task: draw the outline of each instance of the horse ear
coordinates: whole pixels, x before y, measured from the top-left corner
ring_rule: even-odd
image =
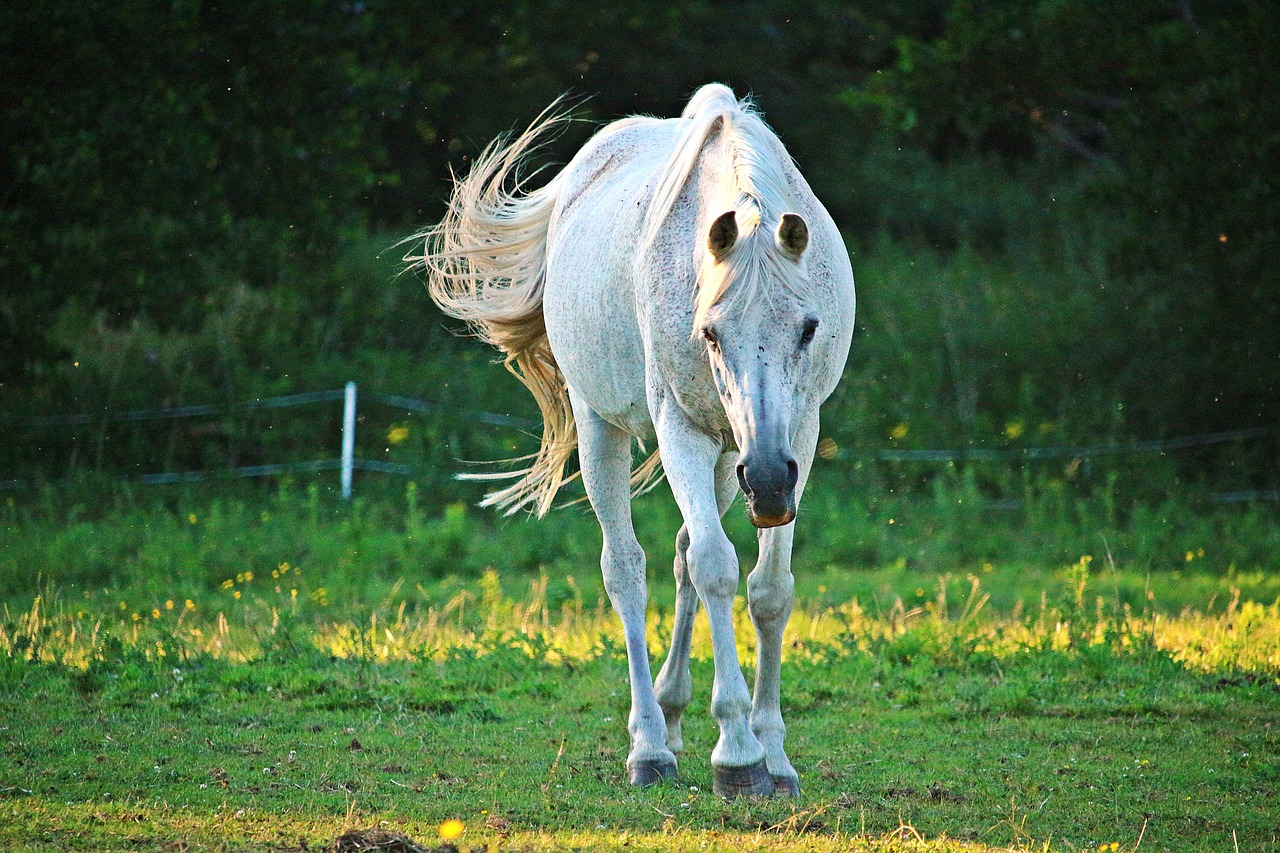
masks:
[[[738,231],[735,211],[730,210],[717,217],[711,225],[708,236],[708,249],[717,261],[722,261],[737,241]]]
[[[807,248],[809,241],[809,230],[805,221],[800,215],[792,213],[784,213],[781,218],[775,237],[778,248],[785,254],[797,261]]]

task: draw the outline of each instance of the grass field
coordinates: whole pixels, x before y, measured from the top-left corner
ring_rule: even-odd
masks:
[[[348,507],[331,505],[314,490],[283,489],[275,495],[171,496],[164,501],[123,494],[94,506],[51,497],[6,506],[0,562],[6,605],[0,635],[0,846],[7,850],[325,850],[348,829],[401,833],[426,848],[525,850],[1280,850],[1280,597],[1273,507],[1176,513],[1131,509],[1112,519],[1083,505],[1069,518],[943,511],[941,499],[869,507],[866,521],[835,528],[815,499],[797,558],[798,606],[787,637],[783,698],[789,749],[805,788],[800,801],[724,801],[710,793],[709,642],[701,618],[696,631],[694,691],[679,782],[641,791],[625,786],[627,687],[620,635],[594,570],[598,540],[590,519],[568,510],[543,521],[500,525],[458,506],[437,515],[420,509],[412,492]],[[657,661],[670,625],[669,512],[657,501],[641,505],[637,522],[652,561],[651,652]],[[740,606],[740,649],[749,665],[754,638]]]

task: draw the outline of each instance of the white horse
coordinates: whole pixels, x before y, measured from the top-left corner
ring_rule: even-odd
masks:
[[[489,495],[484,504],[545,514],[566,479],[565,466],[576,446],[586,492],[603,531],[603,583],[625,632],[631,690],[629,778],[643,786],[673,777],[682,747],[681,718],[691,698],[689,659],[692,624],[700,599],[710,622],[715,670],[711,709],[721,734],[711,756],[715,792],[724,796],[799,794],[798,776],[783,748],[785,729],[779,707],[782,634],[792,608],[794,582],[790,568],[793,522],[815,452],[821,404],[837,385],[850,347],[855,303],[852,270],[841,235],[782,145],[754,109],[720,84],[699,88],[678,119],[626,118],[603,127],[544,187],[527,190],[520,169],[541,138],[566,118],[550,109],[514,140],[493,142],[454,187],[447,218],[424,234],[425,251],[405,259],[424,272],[436,303],[505,353],[507,366],[533,392],[544,418],[541,448],[514,474],[515,484]],[[664,473],[684,518],[675,549],[676,604],[671,649],[656,681],[652,680],[645,631],[646,559],[634,533],[629,499]],[[732,610],[740,563],[720,521],[740,487],[759,538],[759,560],[747,581],[749,611],[759,639],[754,695],[748,691],[736,651]],[[632,437],[658,449],[632,472]]]

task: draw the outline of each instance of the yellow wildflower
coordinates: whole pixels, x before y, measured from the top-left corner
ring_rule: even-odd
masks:
[[[399,424],[391,427],[387,434],[387,442],[391,445],[397,445],[405,441],[411,432],[407,425]]]
[[[461,820],[453,819],[449,819],[440,824],[438,831],[441,838],[447,841],[455,839],[463,833],[465,828]]]

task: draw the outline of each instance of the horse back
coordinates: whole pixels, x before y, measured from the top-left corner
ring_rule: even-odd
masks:
[[[636,277],[636,253],[653,186],[653,175],[660,166],[673,131],[671,121],[631,117],[607,126],[585,145],[556,178],[561,184],[547,239],[547,271],[542,310],[552,351],[568,385],[604,419],[647,440],[654,437],[645,395],[645,350],[639,318],[648,293]]]

